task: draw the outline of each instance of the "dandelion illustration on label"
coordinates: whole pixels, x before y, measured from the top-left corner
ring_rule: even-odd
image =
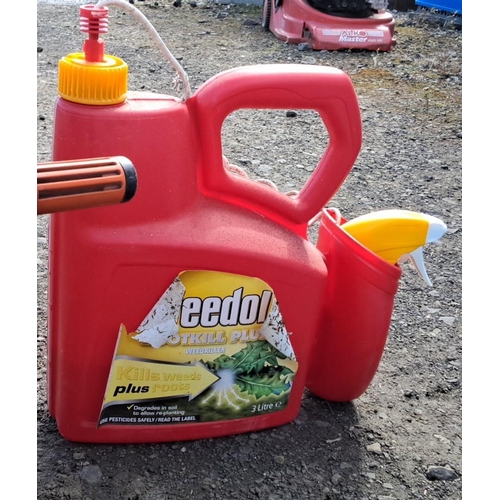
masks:
[[[278,360],[283,360],[288,357],[265,340],[259,340],[248,343],[246,347],[232,356],[223,355],[213,360],[203,363],[221,379],[212,386],[212,391],[202,402],[207,403],[215,399],[217,407],[226,404],[234,408],[239,409],[234,400],[249,403],[249,400],[237,394],[233,386],[237,386],[240,392],[258,399],[272,395],[279,395],[289,390],[295,373],[287,367],[280,364]]]

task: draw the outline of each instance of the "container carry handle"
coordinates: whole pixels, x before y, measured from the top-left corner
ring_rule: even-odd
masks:
[[[335,194],[350,171],[360,151],[362,136],[361,118],[357,97],[352,83],[348,75],[339,69],[298,64],[270,64],[240,67],[220,73],[205,82],[186,103],[196,118],[195,123],[201,144],[200,169],[201,190],[207,195],[220,198],[271,218],[301,234],[305,233],[308,221],[316,216]],[[315,109],[322,119],[329,135],[328,145],[318,165],[296,197],[287,196],[260,183],[232,175],[224,168],[221,136],[224,120],[229,114],[240,109]]]

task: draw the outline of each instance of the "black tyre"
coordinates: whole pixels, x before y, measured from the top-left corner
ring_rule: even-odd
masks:
[[[262,15],[262,25],[265,29],[269,29],[270,23],[271,14],[272,6],[272,0],[264,0],[263,4]]]

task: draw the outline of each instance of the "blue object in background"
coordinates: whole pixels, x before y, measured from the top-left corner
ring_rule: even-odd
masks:
[[[419,6],[436,9],[452,13],[456,13],[462,15],[462,0],[436,0],[432,1],[420,0],[416,0],[416,5]]]

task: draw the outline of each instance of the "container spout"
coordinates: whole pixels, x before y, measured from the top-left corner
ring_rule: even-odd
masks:
[[[83,45],[83,50],[85,54],[85,60],[88,62],[104,62],[105,47],[105,43],[100,34],[108,32],[108,7],[98,7],[94,5],[84,5],[80,7],[80,32],[89,34]]]

